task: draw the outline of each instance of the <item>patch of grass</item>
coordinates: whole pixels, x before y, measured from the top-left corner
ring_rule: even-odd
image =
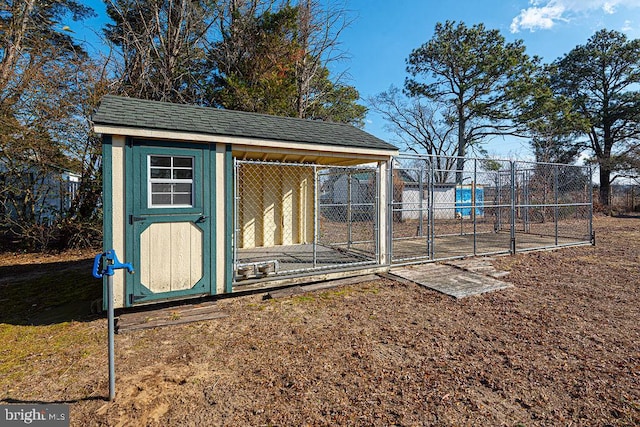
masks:
[[[67,369],[74,360],[83,359],[102,350],[104,338],[93,328],[84,323],[74,322],[65,322],[46,326],[29,326],[0,324],[0,340],[3,344],[0,350],[0,389],[10,389],[13,383],[21,381],[25,376],[36,373],[39,369],[53,375],[58,375],[62,373],[51,369],[52,366]]]
[[[300,303],[307,303],[314,302],[318,300],[329,301],[327,300],[339,299],[355,295],[356,294],[378,294],[381,290],[380,286],[372,283],[364,286],[344,286],[319,292],[313,292],[291,297],[289,300],[291,304]]]
[[[380,293],[381,289],[380,284],[371,283],[359,288],[360,291],[364,293],[376,295]]]
[[[316,297],[314,295],[310,294],[305,294],[301,295],[295,296],[291,298],[291,301],[295,303],[307,303],[316,301]]]
[[[25,324],[37,323],[44,318],[71,320],[78,320],[89,315],[91,308],[91,301],[102,298],[102,282],[92,277],[88,266],[85,272],[78,269],[72,269],[62,272],[54,272],[27,278],[21,281],[19,276],[14,281],[0,285],[0,304],[2,308],[0,316],[0,323]]]

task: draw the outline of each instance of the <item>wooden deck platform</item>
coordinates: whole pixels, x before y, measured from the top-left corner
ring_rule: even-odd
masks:
[[[471,271],[463,266],[458,266],[435,263],[425,264],[394,268],[389,273],[390,278],[397,277],[407,280],[456,298],[461,298],[506,289],[512,287],[512,285],[485,274],[478,272]],[[495,274],[501,274],[495,270],[490,273]]]

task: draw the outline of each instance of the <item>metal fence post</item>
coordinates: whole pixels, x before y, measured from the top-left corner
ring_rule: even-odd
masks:
[[[589,194],[588,198],[589,202],[589,222],[588,227],[589,233],[589,237],[591,241],[591,244],[595,246],[595,234],[593,230],[593,172],[592,167],[593,166],[589,165],[589,178],[587,186],[588,188]]]
[[[435,259],[435,192],[435,173],[434,169],[436,164],[433,160],[433,157],[429,157],[429,167],[428,171],[429,175],[429,203],[430,207],[429,218],[430,223],[429,224],[430,232],[429,230],[430,254],[430,259]]]
[[[320,195],[318,191],[318,182],[319,180],[317,166],[313,164],[314,192],[313,226],[313,230],[312,257],[312,264],[314,268],[317,266],[317,246],[319,238],[319,229],[318,225],[319,221],[319,216],[318,212],[320,207]]]
[[[419,177],[419,190],[418,192],[419,210],[418,233],[419,237],[423,237],[423,169],[419,167],[418,169]]]
[[[237,158],[234,158],[234,168],[233,184],[234,192],[233,196],[234,204],[234,210],[233,212],[234,222],[232,242],[232,254],[233,258],[232,263],[232,281],[236,280],[238,257],[238,241],[240,229],[239,228],[239,210],[240,204],[239,181],[240,172],[239,174],[240,165]]]
[[[380,195],[382,183],[381,168],[380,162],[379,161],[375,170],[375,183],[376,187],[375,192],[375,197],[373,201],[373,205],[371,209],[372,213],[374,228],[374,236],[375,258],[378,263],[380,263],[381,256],[381,252],[380,248],[381,244],[380,239],[380,226],[381,228],[380,219]]]
[[[529,210],[531,209],[530,190],[530,170],[528,169],[522,172],[522,188],[523,198],[524,212],[522,213],[524,233],[530,233],[530,227]]]
[[[515,181],[516,173],[516,165],[515,161],[510,161],[511,169],[511,214],[510,247],[510,252],[513,256],[516,252],[516,239],[515,226],[516,204],[516,185]]]
[[[502,210],[503,206],[502,193],[502,179],[504,175],[501,170],[496,171],[497,176],[496,181],[496,204],[497,208],[496,215],[496,222],[495,231],[497,232],[502,230]]]
[[[387,228],[387,252],[388,256],[387,260],[389,264],[391,264],[394,256],[393,243],[394,224],[393,220],[394,198],[394,187],[393,183],[395,164],[395,159],[392,159],[388,164],[386,186],[387,184],[387,210],[386,214]]]
[[[348,171],[347,178],[347,223],[348,231],[347,244],[347,248],[350,249],[352,241],[352,184],[353,182],[352,177],[352,173]]]
[[[477,227],[476,206],[477,202],[476,198],[477,176],[477,159],[474,159],[474,166],[473,179],[471,187],[471,193],[472,191],[471,198],[472,201],[471,206],[471,213],[473,220],[473,253],[475,257],[477,254]]]
[[[424,159],[424,165],[422,169],[425,177],[426,185],[427,196],[425,199],[427,203],[427,217],[426,221],[427,229],[427,254],[430,258],[431,256],[432,236],[431,238],[432,229],[431,222],[434,214],[433,207],[431,200],[432,195],[430,171],[431,165],[429,158]],[[425,196],[422,194],[421,198]]]
[[[558,165],[554,165],[554,201],[555,205],[554,210],[555,234],[555,245],[558,246],[558,238],[559,206],[558,207],[559,200],[559,184],[558,169]]]

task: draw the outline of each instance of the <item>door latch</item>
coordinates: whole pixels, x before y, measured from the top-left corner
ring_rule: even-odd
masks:
[[[202,223],[206,222],[206,221],[208,217],[204,215],[202,215],[194,222],[198,223]]]
[[[132,215],[129,215],[129,223],[131,226],[134,222],[143,221],[147,219],[146,217],[140,217]]]

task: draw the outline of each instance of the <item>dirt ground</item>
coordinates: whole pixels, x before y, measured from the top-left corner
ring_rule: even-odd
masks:
[[[289,425],[578,426],[640,426],[640,218],[597,218],[594,222],[598,245],[499,257],[495,265],[512,273],[505,279],[515,286],[503,291],[457,300],[420,287],[383,279],[269,301],[258,295],[221,299],[216,303],[229,317],[183,325],[123,333],[116,336],[117,392],[115,402],[107,402],[108,386],[105,318],[86,317],[73,321],[42,321],[35,325],[17,315],[0,317],[0,403],[66,402],[71,404],[71,426],[216,425],[236,426]],[[12,303],[7,288],[20,285],[19,273],[47,268],[46,262],[27,269],[1,266],[19,263],[17,256],[12,264],[0,262],[1,309]],[[82,261],[65,260],[70,271]]]

